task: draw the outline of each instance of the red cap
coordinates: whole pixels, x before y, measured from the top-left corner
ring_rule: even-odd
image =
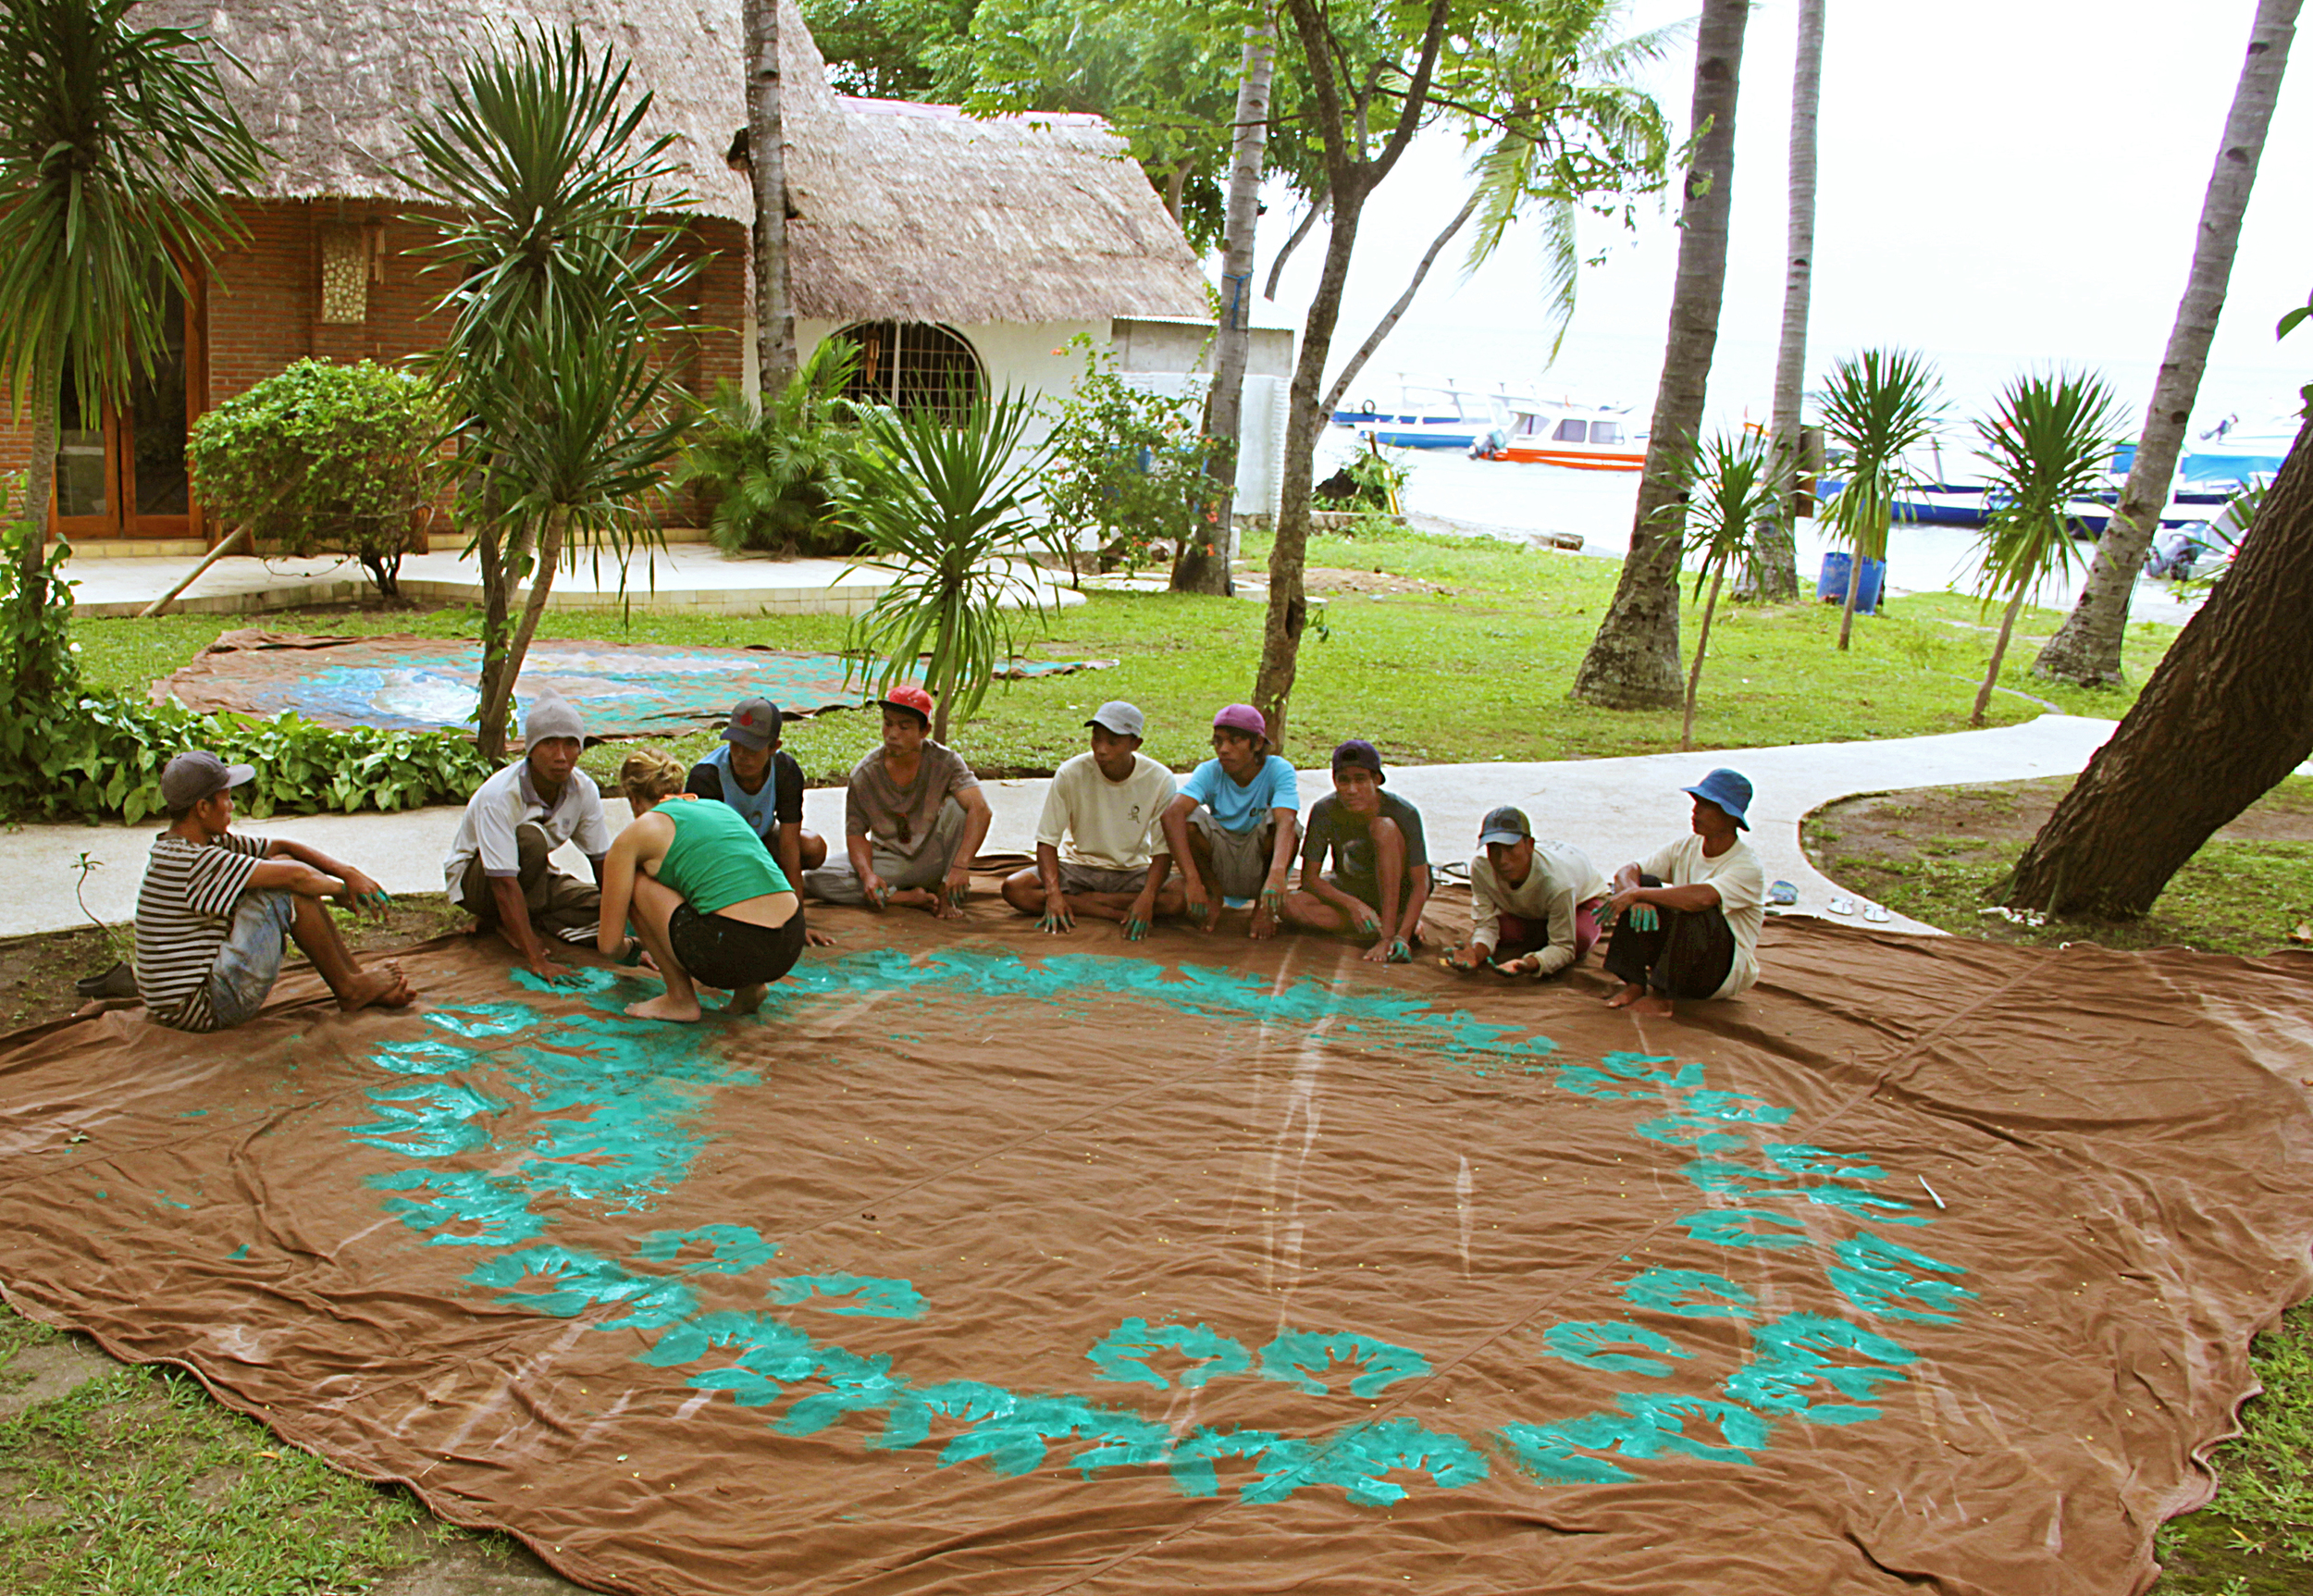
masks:
[[[924,688],[914,684],[903,684],[877,700],[882,707],[907,711],[917,714],[928,727],[932,721],[934,706],[932,698]]]

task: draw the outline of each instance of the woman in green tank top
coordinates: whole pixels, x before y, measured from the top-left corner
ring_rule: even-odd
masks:
[[[731,990],[730,1013],[749,1013],[761,1006],[769,984],[790,970],[805,941],[801,900],[746,820],[726,804],[698,800],[682,794],[686,771],[680,761],[655,749],[629,754],[620,772],[620,786],[636,818],[616,838],[603,864],[598,946],[607,956],[631,956],[628,924],[666,983],[665,995],[627,1005],[626,1013],[640,1018],[691,1023],[701,1017],[696,984]]]

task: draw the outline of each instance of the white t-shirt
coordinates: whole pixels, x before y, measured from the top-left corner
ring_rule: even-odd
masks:
[[[1666,885],[1712,885],[1720,894],[1720,907],[1737,943],[1728,978],[1713,996],[1719,998],[1733,996],[1755,984],[1759,977],[1755,946],[1763,920],[1765,881],[1762,865],[1749,845],[1739,839],[1715,859],[1704,856],[1702,836],[1689,834],[1639,861],[1640,872],[1659,877]]]
[[[1147,868],[1154,854],[1165,848],[1160,818],[1176,795],[1177,785],[1171,772],[1151,757],[1135,753],[1133,772],[1122,782],[1110,782],[1099,770],[1095,755],[1087,750],[1062,762],[1049,785],[1036,833],[1037,843],[1055,847],[1067,862],[1105,870],[1131,871]]]
[[[512,878],[519,873],[518,826],[535,823],[545,832],[551,848],[574,838],[590,860],[599,860],[607,854],[612,839],[596,782],[583,771],[574,768],[552,806],[545,805],[531,779],[526,758],[506,767],[487,780],[469,801],[444,866],[449,901],[463,907],[463,883],[469,862],[479,856],[487,875]]]
[[[1506,913],[1529,921],[1548,921],[1551,946],[1535,951],[1540,974],[1548,975],[1571,964],[1576,957],[1576,914],[1580,904],[1608,896],[1610,885],[1580,849],[1561,841],[1536,838],[1528,877],[1515,888],[1501,879],[1485,853],[1473,858],[1470,865],[1473,903],[1472,944],[1491,952],[1499,944],[1498,916]]]

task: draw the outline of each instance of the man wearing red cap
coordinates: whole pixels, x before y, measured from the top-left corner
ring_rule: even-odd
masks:
[[[1298,835],[1299,802],[1296,772],[1289,762],[1270,751],[1266,720],[1255,706],[1239,704],[1225,707],[1214,717],[1212,741],[1216,757],[1197,766],[1162,816],[1170,860],[1181,873],[1185,913],[1199,930],[1210,930],[1215,897],[1255,901],[1249,934],[1255,939],[1273,936],[1283,918],[1286,885]]]
[[[846,858],[803,874],[807,893],[828,902],[868,905],[880,910],[896,904],[924,907],[942,919],[959,914],[969,887],[969,870],[993,819],[977,777],[959,754],[928,737],[934,701],[922,687],[907,683],[881,699],[883,744],[856,765],[847,785]]]

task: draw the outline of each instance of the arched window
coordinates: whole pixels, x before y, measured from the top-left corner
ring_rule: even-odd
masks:
[[[858,367],[845,395],[855,400],[887,404],[902,411],[927,410],[944,419],[957,418],[959,402],[966,402],[984,392],[984,375],[977,354],[965,340],[948,328],[929,324],[881,321],[852,324],[836,333],[858,349]]]

